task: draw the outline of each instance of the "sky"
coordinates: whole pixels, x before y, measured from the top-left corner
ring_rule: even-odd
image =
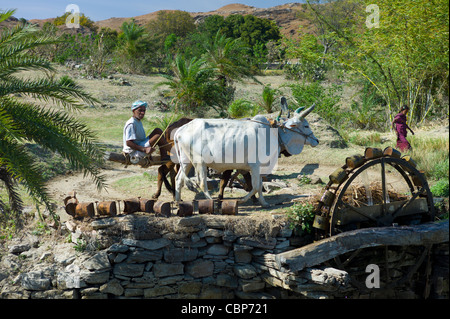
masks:
[[[301,0],[146,0],[45,0],[0,0],[0,10],[17,9],[14,15],[16,18],[35,19],[40,19],[51,18],[63,15],[66,11],[66,7],[71,4],[77,5],[80,11],[94,21],[102,20],[114,17],[130,17],[137,16],[165,9],[180,10],[191,12],[205,12],[212,11],[229,4],[235,3],[239,3],[259,8],[267,8],[283,4],[294,2],[305,2]]]

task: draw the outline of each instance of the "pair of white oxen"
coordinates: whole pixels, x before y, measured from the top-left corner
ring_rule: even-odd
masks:
[[[190,170],[194,167],[197,179],[197,183],[207,198],[211,199],[207,185],[207,175],[208,167],[220,173],[229,170],[238,170],[251,172],[252,190],[238,202],[245,202],[258,192],[260,204],[264,207],[269,206],[262,193],[262,175],[270,174],[276,166],[281,153],[288,155],[299,155],[303,149],[304,145],[316,146],[320,143],[313,133],[305,117],[314,109],[314,105],[305,110],[297,109],[293,117],[285,119],[281,124],[271,125],[265,116],[258,115],[249,120],[205,119],[195,119],[179,128],[174,135],[174,152],[172,152],[172,161],[181,165],[176,177],[175,188],[175,200],[180,203],[181,197],[181,190],[185,183],[192,187],[192,182],[188,177]]]

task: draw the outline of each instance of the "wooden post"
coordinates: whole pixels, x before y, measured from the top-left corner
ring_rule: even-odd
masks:
[[[377,148],[366,148],[365,151],[365,158],[368,159],[375,159],[383,156],[383,152],[381,149]]]
[[[388,156],[394,157],[396,158],[400,158],[401,156],[401,152],[391,147],[386,147],[383,152],[383,155]]]
[[[365,160],[365,157],[360,155],[353,155],[355,156],[347,157],[346,160],[346,164],[348,168],[353,169],[357,168],[364,164]]]
[[[138,165],[144,167],[146,167],[156,165],[162,165],[168,162],[167,160],[163,161],[161,160],[161,156],[157,155],[152,155],[151,158],[147,157],[142,158],[139,162],[135,163],[130,163],[127,159],[124,154],[111,152],[111,153],[106,154],[105,159],[111,161],[120,163],[126,165]]]
[[[346,168],[340,168],[336,170],[329,176],[330,181],[334,184],[340,184],[348,178],[348,175],[345,169]]]

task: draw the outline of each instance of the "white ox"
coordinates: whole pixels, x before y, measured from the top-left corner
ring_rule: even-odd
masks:
[[[245,202],[258,191],[260,204],[264,207],[269,206],[262,194],[262,187],[261,174],[268,174],[274,169],[281,152],[293,155],[300,154],[305,144],[314,147],[318,145],[319,141],[314,135],[305,117],[313,110],[314,105],[303,111],[297,110],[294,116],[281,125],[272,127],[267,119],[263,116],[256,116],[250,120],[204,119],[196,119],[183,126],[175,133],[174,140],[175,151],[172,160],[180,162],[180,168],[176,176],[175,189],[175,199],[178,203],[181,199],[181,190],[185,182],[189,182],[187,175],[194,166],[199,185],[207,198],[211,199],[207,185],[207,168],[209,167],[219,172],[236,169],[251,172],[252,190],[239,202]]]

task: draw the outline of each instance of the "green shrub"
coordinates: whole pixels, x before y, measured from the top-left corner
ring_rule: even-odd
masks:
[[[348,138],[348,142],[359,146],[372,147],[380,146],[382,143],[382,139],[380,133],[374,132],[376,133],[366,134],[361,134],[355,133],[349,134]]]
[[[448,177],[447,179],[443,179],[439,180],[436,184],[431,187],[430,189],[434,196],[441,197],[449,197],[449,182]]]
[[[252,102],[244,99],[238,99],[234,101],[233,101],[228,108],[228,114],[233,118],[239,118],[256,115],[259,110],[258,106],[253,104]]]
[[[430,173],[432,177],[433,177],[436,179],[449,178],[449,160],[447,157],[447,159],[435,163],[435,164],[432,168]]]
[[[381,129],[386,122],[383,118],[383,112],[377,107],[370,103],[372,99],[363,97],[363,100],[361,104],[355,101],[352,101],[351,106],[351,111],[353,111],[348,114],[351,115],[351,126],[361,129]]]
[[[297,179],[299,179],[299,185],[303,185],[310,184],[311,182],[311,178],[307,175],[301,174],[301,177]]]
[[[389,128],[386,125],[391,122],[383,117],[387,116],[382,107],[385,103],[383,98],[370,82],[365,81],[362,89],[359,95],[360,99],[357,101],[353,100],[350,106],[351,112],[349,113],[351,121],[348,122],[349,126],[361,129],[371,129],[376,130]]]
[[[332,85],[328,87],[324,87],[318,82],[307,83],[303,82],[304,83],[294,84],[290,85],[293,97],[298,102],[298,106],[310,107],[314,102],[316,106],[314,112],[318,114],[332,125],[335,126],[341,126],[348,117],[347,112],[340,111],[339,101],[340,103],[343,88],[339,85]]]
[[[309,203],[296,203],[286,211],[286,215],[289,223],[289,227],[299,234],[303,233],[307,233],[307,234],[311,233],[315,215],[315,209],[313,205]]]

